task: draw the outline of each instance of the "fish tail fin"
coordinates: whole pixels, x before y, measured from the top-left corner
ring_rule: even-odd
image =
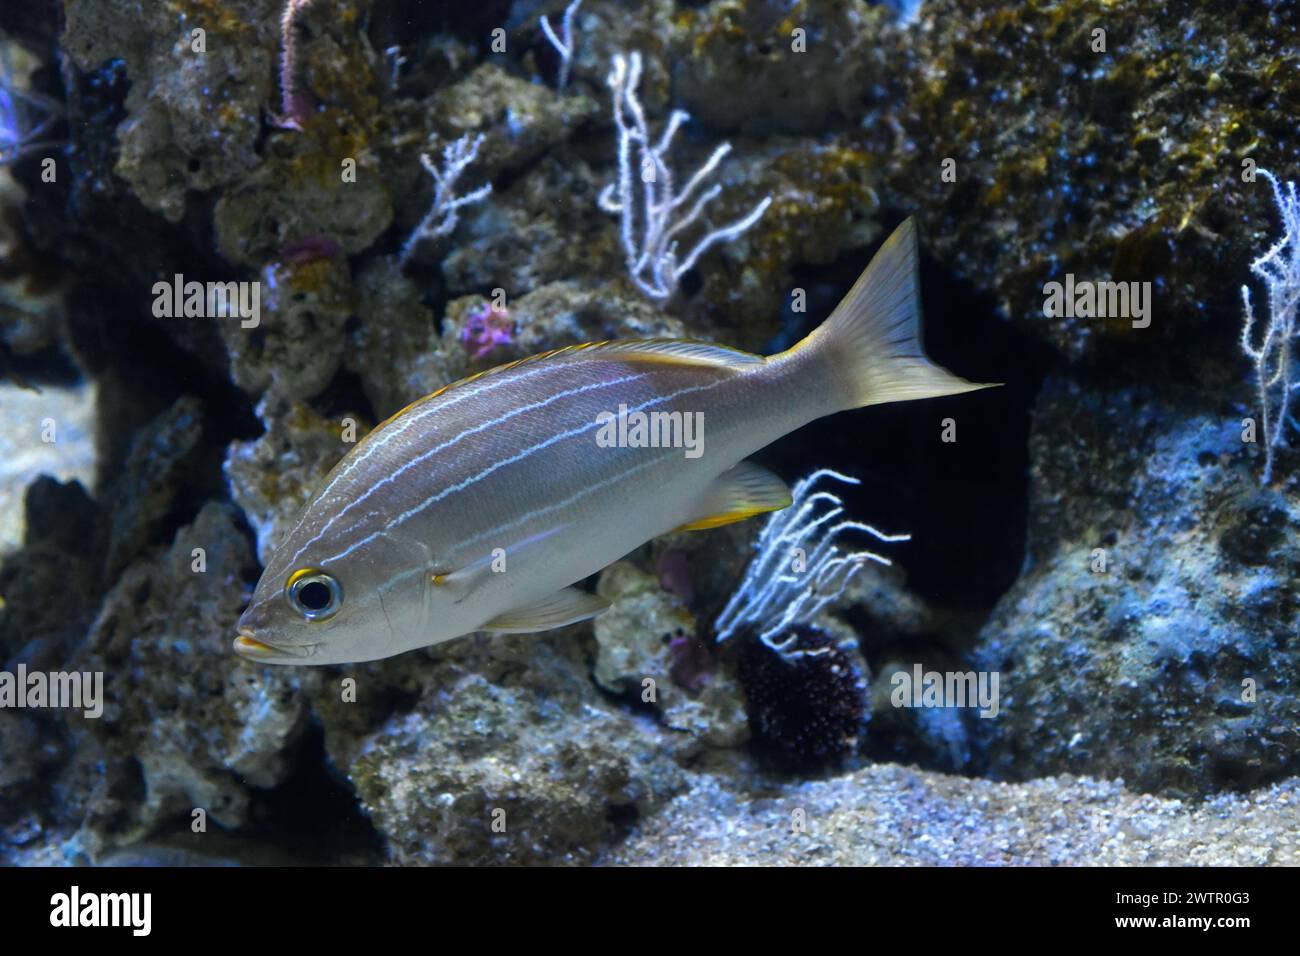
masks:
[[[957,394],[992,386],[968,381],[933,363],[925,354],[921,338],[921,318],[918,273],[917,233],[914,221],[909,217],[895,230],[827,320],[787,354],[815,347],[839,390],[844,408]]]

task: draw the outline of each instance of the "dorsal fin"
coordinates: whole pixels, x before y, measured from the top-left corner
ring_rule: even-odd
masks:
[[[643,339],[611,340],[566,346],[539,353],[472,374],[442,387],[402,408],[376,427],[375,431],[409,411],[453,390],[485,377],[496,375],[518,367],[556,358],[615,357],[631,361],[660,361],[667,364],[700,365],[719,367],[743,367],[763,364],[767,361],[765,357],[720,345],[691,339]]]
[[[704,365],[718,367],[761,365],[767,361],[764,357],[722,345],[697,340],[660,338],[661,339],[615,340],[580,345],[572,348],[574,357],[616,357],[634,360],[659,361],[671,364]]]

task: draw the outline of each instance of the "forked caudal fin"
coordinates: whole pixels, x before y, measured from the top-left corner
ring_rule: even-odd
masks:
[[[815,347],[841,391],[845,408],[949,395],[990,387],[996,383],[972,383],[933,363],[925,354],[922,342],[918,268],[917,235],[914,221],[909,217],[895,230],[827,320],[786,355]]]

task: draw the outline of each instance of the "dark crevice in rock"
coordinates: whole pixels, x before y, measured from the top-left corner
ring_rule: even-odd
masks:
[[[1023,562],[1027,500],[1028,438],[1032,402],[1053,356],[997,317],[993,305],[968,284],[954,279],[929,258],[923,258],[921,280],[926,348],[936,362],[973,381],[1006,383],[1001,387],[954,398],[875,406],[824,418],[774,444],[757,456],[790,481],[817,467],[829,467],[861,479],[861,486],[838,488],[851,516],[888,532],[909,532],[911,542],[876,547],[906,570],[910,587],[930,602],[957,610],[989,610],[1015,579]],[[809,289],[809,307],[802,326],[790,327],[783,337],[794,342],[825,317],[857,276],[873,250],[857,250],[825,269],[802,269],[795,284]],[[943,420],[955,420],[956,442],[943,442]]]
[[[359,806],[356,793],[348,782],[334,769],[325,749],[324,732],[314,724],[300,738],[291,757],[293,770],[280,785],[270,790],[253,792],[249,824],[241,835],[265,839],[281,849],[318,863],[347,859],[357,863],[373,863],[381,859],[384,841]]]

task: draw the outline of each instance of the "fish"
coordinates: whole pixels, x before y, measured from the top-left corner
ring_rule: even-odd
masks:
[[[609,602],[575,585],[651,540],[675,529],[704,530],[784,508],[792,501],[784,480],[746,458],[774,441],[818,418],[870,405],[959,394],[992,385],[967,381],[932,362],[922,348],[917,229],[910,218],[895,230],[828,318],[795,346],[769,357],[691,339],[614,340],[558,348],[468,377],[416,401],[371,431],[327,475],[269,559],[237,626],[233,651],[254,662],[291,665],[342,664],[382,659],[475,633],[533,633],[585,621],[608,609]]]

